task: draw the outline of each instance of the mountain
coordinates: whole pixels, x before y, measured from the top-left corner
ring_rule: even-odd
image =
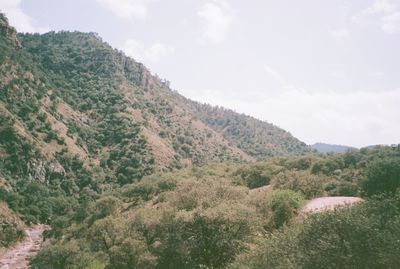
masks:
[[[31,268],[122,269],[135,268],[158,269],[180,268],[185,269],[212,268],[216,269],[287,268],[386,268],[396,268],[399,263],[400,183],[400,146],[368,148],[337,155],[327,154],[302,154],[315,151],[283,130],[273,125],[236,112],[191,101],[170,89],[167,81],[155,77],[141,64],[113,49],[94,33],[66,32],[39,34],[18,34],[7,22],[4,16],[0,15],[0,263],[7,268],[16,252]],[[344,207],[322,214],[306,215],[302,209],[305,200],[325,196],[365,196],[365,201],[351,208]],[[44,245],[25,234],[26,226],[37,223],[48,224],[50,229],[43,234]],[[27,244],[14,244],[26,237]]]
[[[269,157],[277,156],[298,155],[310,151],[304,148],[304,144],[294,137],[288,132],[274,125],[254,118],[246,115],[237,113],[231,110],[220,107],[215,107],[208,105],[190,102],[196,109],[195,114],[208,126],[221,135],[235,146],[257,160],[264,160]]]
[[[15,212],[27,223],[46,223],[58,216],[64,216],[77,211],[89,201],[97,199],[100,194],[111,191],[117,187],[141,180],[145,176],[159,172],[176,170],[190,165],[201,166],[208,163],[229,162],[241,163],[267,159],[276,156],[299,155],[313,151],[310,147],[279,127],[230,110],[198,103],[188,99],[169,88],[169,82],[151,74],[147,68],[106,43],[95,33],[67,32],[51,32],[44,34],[20,34],[8,24],[6,17],[0,13],[0,201],[5,201],[10,212]],[[5,215],[10,216],[4,208]],[[9,224],[15,220],[10,218]]]
[[[67,32],[50,32],[44,35],[34,34],[17,34],[15,30],[8,25],[6,18],[1,16],[1,31],[0,102],[1,116],[12,122],[18,136],[43,156],[61,170],[65,169],[61,163],[63,158],[75,158],[82,163],[82,167],[97,167],[123,183],[131,182],[155,170],[169,170],[191,164],[202,165],[208,162],[262,160],[273,156],[292,155],[309,152],[310,148],[287,132],[271,124],[222,108],[196,103],[171,90],[168,82],[152,75],[146,67],[106,44],[96,33]]]
[[[312,145],[311,146],[311,147],[320,153],[345,153],[349,151],[356,150],[357,150],[356,148],[348,146],[340,145],[329,144],[323,143],[316,143]]]

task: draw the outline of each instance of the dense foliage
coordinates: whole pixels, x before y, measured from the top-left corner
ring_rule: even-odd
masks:
[[[308,269],[331,268],[356,269],[397,268],[400,261],[399,256],[400,250],[398,242],[400,235],[400,212],[399,195],[394,197],[375,199],[353,207],[313,215],[298,224],[273,233],[266,238],[259,241],[256,251],[244,253],[229,268],[241,269],[272,268]]]
[[[105,43],[94,33],[51,32],[46,34],[18,34],[0,14],[0,247],[7,247],[23,238],[23,224],[44,223],[51,225],[51,230],[46,232],[46,245],[31,261],[31,267],[36,269],[130,269],[134,268],[155,269],[219,269],[226,268],[239,269],[272,268],[289,269],[346,268],[397,268],[400,261],[400,147],[376,147],[351,151],[338,155],[319,155],[286,132],[274,126],[234,112],[192,102],[169,89],[167,82],[151,75],[146,68]],[[331,212],[308,215],[301,211],[306,200],[323,196],[361,196],[366,201],[350,208],[344,207]]]
[[[218,107],[214,107],[207,105],[195,103],[193,102],[197,115],[214,130],[220,133],[237,147],[256,159],[263,159],[269,157],[283,155],[295,155],[303,153],[311,152],[311,149],[307,147],[304,143],[295,138],[287,132],[269,123],[261,121],[246,115],[236,113],[234,111]]]
[[[365,188],[365,181],[373,179],[373,170],[379,160],[399,158],[400,150],[396,147],[380,147],[371,149],[330,156],[310,156],[295,158],[276,158],[264,163],[240,165],[230,164],[219,164],[148,176],[139,182],[125,186],[93,202],[87,207],[83,218],[70,218],[64,226],[54,226],[50,238],[52,244],[43,250],[32,262],[34,268],[52,268],[58,261],[51,261],[50,253],[64,252],[64,248],[78,247],[80,258],[59,268],[233,268],[237,269],[266,268],[394,268],[398,261],[399,249],[397,243],[399,239],[400,201],[399,191],[385,192],[351,208],[340,208],[334,211],[306,216],[299,214],[305,198],[328,195],[346,195],[350,192],[369,195]],[[273,185],[253,187],[253,183],[261,180]],[[395,173],[400,163],[396,164],[387,173]],[[282,179],[288,179],[287,185]]]
[[[157,171],[169,171],[193,164],[200,165],[210,162],[253,160],[251,156],[233,145],[234,137],[226,138],[199,119],[197,110],[193,103],[177,93],[170,90],[167,82],[153,75],[143,66],[108,45],[95,33],[66,32],[51,32],[44,34],[19,34],[9,24],[4,15],[0,15],[0,201],[7,203],[7,207],[19,215],[25,223],[52,223],[59,228],[67,225],[66,220],[71,218],[82,219],[89,205],[101,195],[121,186],[139,181],[144,177]],[[288,154],[291,149],[287,147],[276,154]],[[273,132],[277,127],[264,125]],[[303,144],[303,151],[310,150]],[[248,119],[240,115],[244,122]],[[279,128],[278,136],[283,132]]]
[[[3,247],[9,247],[16,241],[20,240],[24,238],[23,223],[18,216],[3,203],[0,203],[0,249]]]

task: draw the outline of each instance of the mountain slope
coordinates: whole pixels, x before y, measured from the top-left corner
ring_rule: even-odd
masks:
[[[214,107],[209,105],[192,102],[192,105],[196,108],[195,113],[200,119],[234,145],[249,155],[259,160],[265,159],[269,157],[284,155],[298,155],[309,151],[304,143],[293,137],[290,133],[271,124],[246,115],[237,113],[231,110],[218,107]]]
[[[1,16],[1,46],[0,85],[2,89],[0,96],[0,106],[2,113],[13,121],[17,133],[36,149],[47,162],[68,174],[67,170],[62,163],[67,159],[75,159],[82,163],[82,169],[101,169],[102,178],[124,184],[134,181],[156,170],[168,170],[181,167],[188,164],[202,165],[208,162],[233,161],[248,161],[264,159],[272,156],[298,154],[311,151],[309,147],[278,127],[232,111],[193,102],[171,90],[166,82],[152,75],[144,66],[109,46],[96,33],[64,32],[50,32],[44,35],[34,34],[17,34],[13,28],[8,26],[7,20]]]

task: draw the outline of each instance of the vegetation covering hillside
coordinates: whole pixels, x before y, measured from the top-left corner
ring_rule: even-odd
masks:
[[[151,75],[145,67],[108,46],[95,33],[64,32],[40,34],[18,34],[0,14],[0,247],[8,247],[22,238],[24,225],[44,222],[52,227],[45,235],[46,244],[31,261],[31,268],[38,269],[170,269],[240,269],[273,268],[287,269],[348,268],[397,268],[399,263],[400,217],[400,147],[376,147],[334,155],[319,155],[287,132],[272,125],[228,110],[195,103],[170,90],[167,82]],[[361,196],[366,201],[351,208],[340,208],[335,211],[308,216],[301,213],[302,205],[310,198],[329,196]]]
[[[145,177],[141,182],[128,185],[102,196],[98,200],[88,203],[84,210],[53,221],[53,229],[48,235],[51,245],[43,249],[32,261],[33,268],[195,268],[229,268],[233,269],[284,268],[306,269],[311,268],[396,268],[399,262],[400,216],[400,148],[379,148],[331,156],[307,156],[296,158],[275,158],[265,162],[249,164],[220,164],[208,165],[200,169],[195,167],[171,173],[157,174]],[[300,214],[300,210],[307,199],[327,195],[362,196],[366,201],[351,208],[340,208],[332,212],[314,214],[307,216]]]
[[[214,130],[219,133],[234,145],[257,160],[261,160],[269,157],[287,155],[297,155],[310,151],[305,149],[305,144],[292,136],[291,134],[269,123],[261,121],[246,115],[236,113],[236,112],[219,107],[214,107],[193,102],[191,104],[195,107],[197,116]]]
[[[0,254],[2,249],[2,248],[9,247],[16,241],[24,238],[24,234],[23,227],[24,229],[24,224],[16,213],[9,209],[7,205],[3,202],[0,202]]]
[[[95,33],[66,32],[50,32],[46,34],[19,34],[10,26],[4,16],[0,15],[0,180],[0,197],[9,204],[10,208],[20,214],[25,222],[49,222],[57,216],[76,210],[87,200],[96,199],[97,195],[116,187],[138,181],[143,177],[158,171],[169,171],[192,165],[200,166],[210,162],[232,161],[236,162],[251,161],[277,155],[299,154],[310,151],[309,147],[275,126],[264,123],[256,127],[262,133],[272,133],[263,140],[241,143],[247,131],[243,128],[236,130],[236,137],[232,132],[228,135],[209,121],[212,117],[199,105],[170,90],[167,82],[154,76],[143,66],[108,45]],[[231,112],[228,117],[234,117],[245,127],[254,119]],[[252,147],[262,149],[263,153],[252,152]],[[292,152],[292,144],[296,145],[297,152]],[[222,118],[217,112],[215,117]],[[283,147],[281,141],[286,141]]]

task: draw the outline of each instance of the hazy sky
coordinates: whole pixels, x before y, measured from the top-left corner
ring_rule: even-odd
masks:
[[[171,81],[172,87],[189,98],[234,109],[280,126],[307,143],[324,142],[357,146],[400,143],[400,0],[245,0],[22,0],[0,0],[0,9],[8,15],[10,21],[19,31],[40,32],[51,30],[73,30],[98,32],[103,39],[149,67],[152,72]]]

